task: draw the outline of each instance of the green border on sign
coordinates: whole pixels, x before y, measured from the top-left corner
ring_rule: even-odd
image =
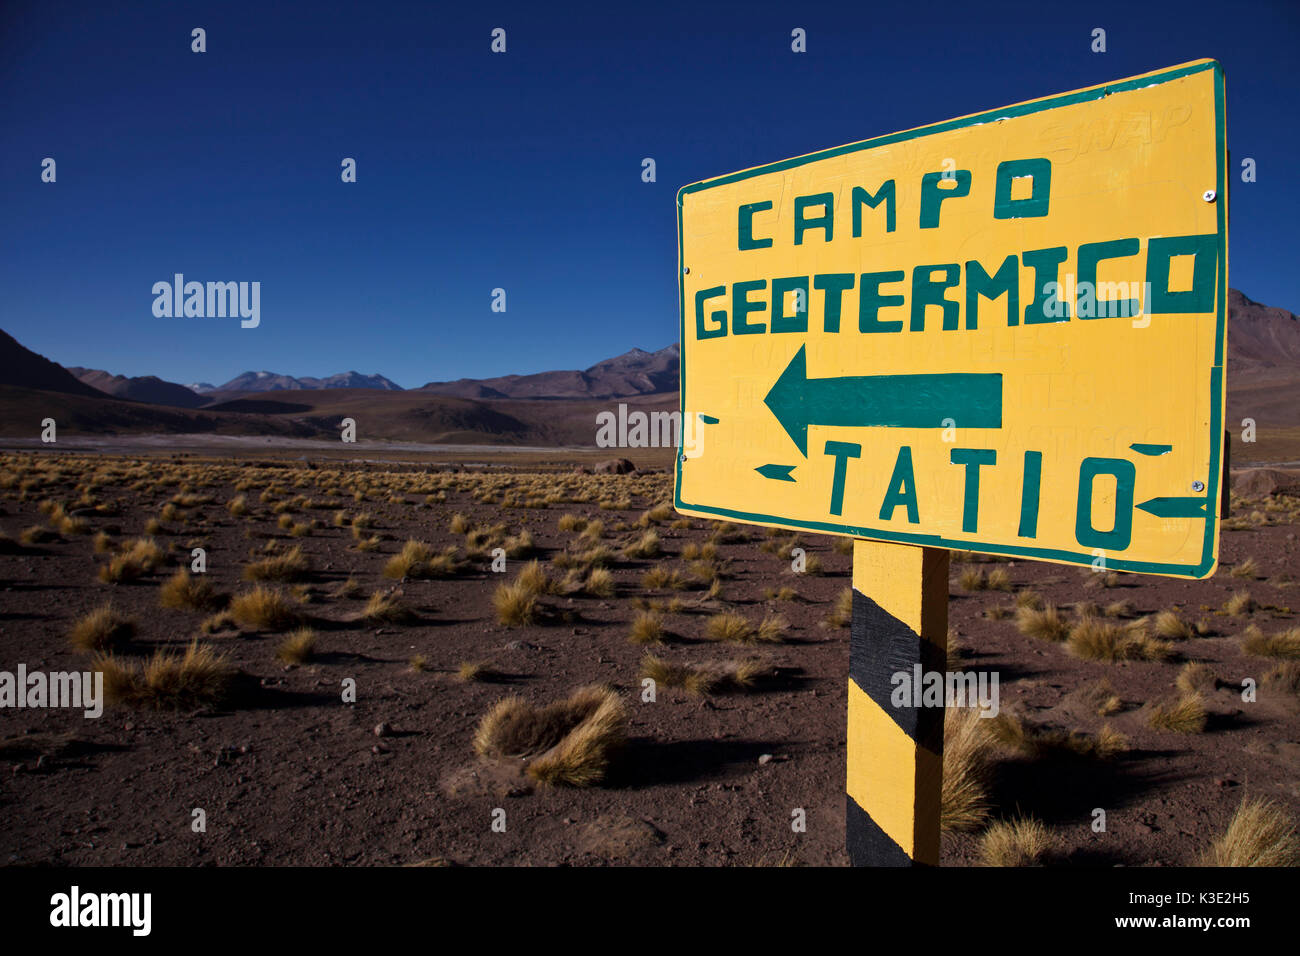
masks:
[[[1215,361],[1211,371],[1211,434],[1209,472],[1205,497],[1207,515],[1202,560],[1192,565],[1105,559],[1108,569],[1204,579],[1215,564],[1214,547],[1218,523],[1223,431],[1224,348],[1226,317],[1226,138],[1223,70],[1217,61],[1209,60],[1083,90],[1075,91],[824,150],[683,186],[677,195],[680,334],[683,345],[679,360],[679,408],[684,424],[686,411],[685,388],[686,320],[682,204],[685,195],[764,174],[794,168],[820,160],[1004,118],[1013,118],[1176,80],[1212,69],[1215,87],[1217,256]],[[1093,553],[1009,545],[994,545],[929,535],[895,532],[824,522],[803,521],[683,502],[681,495],[682,454],[676,456],[674,500],[677,507],[747,522],[765,523],[899,543],[1088,564],[1094,560]]]

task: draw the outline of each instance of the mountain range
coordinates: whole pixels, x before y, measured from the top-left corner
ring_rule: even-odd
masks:
[[[605,360],[584,370],[553,371],[526,375],[510,375],[485,379],[461,379],[449,382],[430,382],[420,388],[421,392],[465,398],[565,399],[584,398],[621,398],[677,391],[680,347],[675,343],[655,352],[649,352],[636,348],[617,357]]]
[[[30,435],[33,424],[50,415],[72,432],[92,434],[211,433],[336,439],[341,416],[355,416],[369,438],[406,441],[551,445],[591,443],[594,415],[616,399],[644,408],[673,408],[676,403],[680,351],[677,344],[652,352],[636,349],[584,369],[437,382],[405,391],[384,376],[349,372],[324,378],[298,377],[269,372],[246,372],[217,387],[199,383],[191,388],[151,376],[128,377],[79,366],[65,367],[31,351],[0,330],[0,435]],[[1228,421],[1256,420],[1262,437],[1281,436],[1300,453],[1300,318],[1289,312],[1257,303],[1236,289],[1229,289]]]
[[[450,382],[430,382],[417,390],[434,395],[476,399],[558,399],[621,398],[667,393],[677,389],[679,349],[676,343],[654,353],[636,349],[583,370],[557,371],[482,379],[461,379]],[[212,407],[250,393],[339,389],[362,389],[403,392],[403,388],[381,374],[365,375],[352,370],[322,378],[293,376],[266,371],[247,371],[223,384],[197,383],[181,385],[150,376],[127,377],[96,369],[70,365],[66,370],[84,384],[116,398],[184,408]],[[0,383],[8,384],[1,368]]]
[[[199,382],[186,387],[192,391],[201,394],[235,391],[240,392],[259,392],[289,390],[346,388],[359,388],[400,391],[402,387],[380,374],[364,375],[355,371],[339,373],[324,378],[308,377],[298,377],[266,371],[247,371],[218,387]]]

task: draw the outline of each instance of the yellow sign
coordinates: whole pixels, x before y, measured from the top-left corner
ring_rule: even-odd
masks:
[[[1223,427],[1227,268],[1226,158],[1223,77],[1216,61],[1202,61],[802,156],[685,186],[678,194],[683,420],[699,432],[677,464],[676,508],[687,514],[874,539],[1185,577],[1206,577],[1216,569]]]

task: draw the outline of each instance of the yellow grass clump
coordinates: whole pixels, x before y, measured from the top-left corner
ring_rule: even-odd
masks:
[[[101,581],[114,584],[130,582],[154,571],[163,560],[163,553],[151,537],[136,538],[125,544],[120,552],[112,557],[107,564],[100,566],[98,574]]]
[[[1150,637],[1142,627],[1127,626],[1096,618],[1088,617],[1077,622],[1070,629],[1066,644],[1070,653],[1081,659],[1112,662],[1141,660],[1148,661],[1165,661],[1174,655],[1170,642]]]
[[[612,754],[626,739],[626,712],[622,701],[612,689],[600,686],[582,687],[567,699],[538,708],[517,696],[506,698],[494,705],[480,722],[474,741],[475,751],[484,757],[528,759],[527,774],[540,782],[582,787],[598,784],[605,779]]]
[[[1256,609],[1257,605],[1255,601],[1248,591],[1237,591],[1224,603],[1224,611],[1231,616],[1239,616],[1251,613]]]
[[[310,560],[298,544],[289,550],[246,565],[242,573],[243,580],[252,581],[266,581],[289,582],[302,580],[309,575],[311,568]]]
[[[981,857],[984,865],[998,867],[1024,867],[1041,865],[1042,858],[1051,849],[1052,843],[1049,831],[1040,821],[1031,817],[1020,817],[1009,821],[998,821],[991,825],[981,837],[980,845]]]
[[[1028,604],[1017,607],[1015,624],[1018,631],[1022,634],[1041,640],[1059,643],[1067,638],[1070,632],[1069,625],[1055,604],[1045,603],[1040,607],[1034,607]]]
[[[1204,732],[1207,715],[1200,693],[1185,693],[1175,701],[1168,701],[1154,704],[1148,716],[1148,722],[1151,728],[1189,734]]]
[[[285,631],[299,623],[300,614],[295,605],[282,592],[259,585],[252,590],[237,595],[232,599],[229,611],[233,619],[242,626],[256,630]]]
[[[287,664],[304,664],[313,657],[317,643],[317,634],[311,627],[303,627],[292,632],[277,646],[276,655],[279,660]]]
[[[1253,656],[1291,660],[1300,660],[1300,626],[1270,635],[1265,635],[1257,629],[1245,635],[1241,645],[1246,654]]]
[[[1192,661],[1186,663],[1176,679],[1176,686],[1185,696],[1214,690],[1217,685],[1217,677],[1212,667],[1204,662]]]
[[[646,654],[640,664],[640,677],[652,679],[657,685],[680,688],[693,695],[702,696],[723,689],[731,688],[745,690],[753,687],[765,667],[758,661],[743,661],[726,664],[713,664],[698,666],[670,663],[652,654]]]
[[[987,818],[990,808],[989,791],[993,739],[989,734],[988,721],[974,708],[949,707],[945,710],[942,777],[940,797],[940,820],[942,830],[952,832],[966,832],[977,828]]]
[[[662,620],[658,614],[650,611],[642,611],[637,614],[633,621],[629,635],[629,642],[636,644],[657,644],[662,643],[664,634]]]
[[[402,601],[400,592],[387,592],[376,590],[372,594],[361,614],[363,619],[372,623],[405,624],[414,622],[417,618],[416,613]]]
[[[181,653],[159,649],[143,666],[124,662],[109,654],[99,655],[92,664],[92,669],[104,673],[104,695],[110,703],[145,708],[178,710],[220,705],[228,701],[233,691],[236,673],[223,655],[216,653],[210,646],[194,641]]]
[[[831,611],[826,620],[827,624],[834,627],[848,627],[852,622],[853,597],[852,588],[844,588],[837,597]]]
[[[165,608],[210,612],[219,609],[225,602],[205,575],[191,575],[186,569],[180,568],[161,585],[159,591],[160,605]]]
[[[499,623],[512,627],[531,625],[536,622],[538,615],[538,603],[536,593],[524,584],[517,581],[512,584],[499,584],[493,594],[493,603]]]
[[[1184,640],[1195,636],[1195,630],[1193,626],[1182,618],[1173,610],[1163,610],[1155,616],[1153,624],[1154,630],[1157,636],[1171,640]]]
[[[69,636],[72,645],[80,650],[105,652],[114,650],[128,643],[136,634],[137,626],[134,620],[118,612],[109,601],[76,620]]]
[[[1300,867],[1300,840],[1295,823],[1278,803],[1262,798],[1248,798],[1243,800],[1224,833],[1202,855],[1200,862],[1202,866],[1225,867]]]

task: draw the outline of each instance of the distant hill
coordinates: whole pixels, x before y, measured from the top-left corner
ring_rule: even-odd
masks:
[[[0,385],[65,393],[90,397],[107,398],[105,393],[81,381],[68,370],[21,345],[11,336],[0,330]]]
[[[128,377],[101,370],[72,366],[67,369],[82,382],[116,398],[145,402],[160,405],[185,408],[196,408],[205,404],[207,400],[187,387],[151,376]]]
[[[351,388],[402,391],[400,386],[380,374],[366,375],[351,371],[332,375],[324,378],[306,377],[297,377],[265,371],[248,371],[217,387],[207,386],[205,391],[216,392],[260,392],[286,390],[305,390]]]
[[[526,375],[510,375],[485,379],[462,379],[450,382],[430,382],[418,390],[440,395],[468,398],[552,399],[621,398],[661,394],[678,390],[679,346],[675,343],[656,352],[635,349],[582,370],[553,371]]]
[[[1250,299],[1238,290],[1229,289],[1228,300],[1230,320],[1229,343],[1230,372],[1254,368],[1300,367],[1300,319],[1294,314],[1280,308],[1264,306]]]
[[[250,372],[204,394],[149,376],[130,378],[78,367],[76,374],[33,352],[0,331],[0,435],[29,435],[43,417],[52,416],[71,432],[98,434],[191,432],[337,439],[341,418],[354,417],[360,435],[368,439],[522,445],[593,444],[595,415],[617,400],[644,408],[671,409],[677,402],[679,350],[676,344],[655,352],[636,349],[585,369],[431,383],[419,389],[403,390],[384,377],[347,373],[322,379]],[[1260,305],[1236,290],[1229,290],[1228,421],[1257,420],[1262,435],[1300,426],[1300,319],[1288,311]]]

